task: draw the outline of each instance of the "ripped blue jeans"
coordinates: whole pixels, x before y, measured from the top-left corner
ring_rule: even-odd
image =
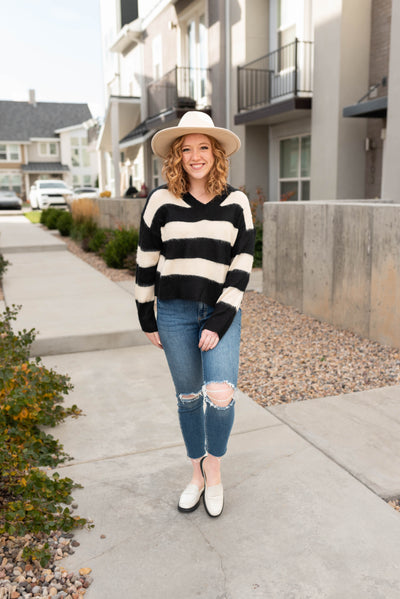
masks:
[[[157,317],[158,329],[175,387],[178,403],[179,421],[188,456],[192,459],[199,459],[207,452],[216,457],[221,457],[226,453],[228,441],[234,420],[234,407],[235,401],[233,394],[237,384],[241,325],[241,311],[239,310],[228,330],[214,349],[204,352],[198,348],[201,332],[207,319],[213,311],[213,307],[201,302],[177,299],[177,300],[157,300]],[[211,396],[215,397],[216,392],[212,393],[208,386],[212,388],[214,383],[224,383],[232,389],[232,399],[227,405],[221,406],[217,400],[212,401]]]

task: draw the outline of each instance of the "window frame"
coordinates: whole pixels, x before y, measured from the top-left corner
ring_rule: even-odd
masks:
[[[208,51],[207,7],[205,1],[194,8],[190,8],[179,17],[180,43],[180,57],[179,64],[183,67],[190,68],[198,70],[193,77],[191,73],[189,75],[189,96],[193,98],[199,107],[205,107],[208,103],[207,99],[209,91],[207,74],[202,72],[200,69],[208,69],[209,62]],[[189,29],[192,23],[194,26],[194,51],[191,52]],[[194,59],[195,64],[191,64],[191,58]],[[190,92],[193,88],[193,93]]]
[[[21,162],[21,146],[18,144],[12,144],[2,143],[4,144],[0,144],[0,147],[4,147],[5,149],[4,151],[0,150],[0,155],[5,153],[5,158],[0,157],[0,162],[14,162],[16,163]],[[15,153],[15,149],[13,152],[11,149],[12,147],[17,149],[18,158],[12,158],[12,153]]]
[[[70,137],[70,156],[71,164],[72,168],[80,168],[87,169],[91,167],[91,161],[90,154],[88,148],[87,139],[83,136],[77,136],[75,135]],[[73,162],[76,157],[77,165]],[[74,154],[74,149],[76,153]]]
[[[0,171],[0,191],[14,191],[18,194],[21,194],[23,189],[23,180],[21,172],[3,170],[5,171]],[[8,181],[8,187],[2,187],[2,181],[5,177]],[[19,184],[15,185],[14,182],[15,178],[19,179]]]
[[[59,155],[59,150],[58,143],[55,141],[40,141],[42,142],[38,142],[38,152],[40,157],[58,157]],[[51,146],[54,146],[56,152],[52,153],[51,150]],[[42,146],[45,146],[45,150],[43,153],[42,149]]]
[[[303,192],[303,188],[302,184],[306,182],[310,184],[311,180],[310,173],[311,164],[309,164],[308,172],[309,172],[308,176],[302,176],[302,139],[306,138],[310,138],[310,162],[311,160],[311,133],[300,134],[281,137],[278,139],[279,145],[278,176],[278,185],[277,196],[280,201],[310,201],[302,199]],[[281,177],[281,143],[286,140],[293,140],[298,139],[297,173],[297,177]],[[281,183],[295,182],[297,185],[297,200],[283,200],[281,192]]]

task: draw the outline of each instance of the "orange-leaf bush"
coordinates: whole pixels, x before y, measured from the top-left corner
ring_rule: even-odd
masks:
[[[30,347],[35,337],[35,330],[14,332],[11,327],[11,321],[16,320],[18,309],[14,306],[0,314],[0,359],[1,363],[0,380],[0,534],[20,535],[44,533],[48,534],[53,530],[67,531],[86,524],[86,520],[73,516],[68,506],[72,501],[71,491],[77,486],[70,478],[62,478],[55,472],[51,477],[43,468],[54,468],[68,458],[58,440],[41,427],[53,427],[70,415],[77,416],[80,412],[76,406],[67,409],[61,405],[64,397],[72,388],[69,378],[45,367],[39,358],[29,359]],[[30,556],[35,555],[30,547]]]

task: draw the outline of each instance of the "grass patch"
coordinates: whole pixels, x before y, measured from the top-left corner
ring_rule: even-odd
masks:
[[[35,224],[40,223],[41,211],[37,210],[39,211],[35,211],[25,212],[24,215],[30,222]]]

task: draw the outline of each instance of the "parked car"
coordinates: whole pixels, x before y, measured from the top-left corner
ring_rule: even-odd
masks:
[[[29,199],[32,209],[45,209],[49,207],[67,207],[67,201],[72,197],[72,190],[66,185],[64,181],[55,179],[56,180],[37,180],[34,185],[31,186],[31,190],[29,195]]]
[[[93,187],[89,186],[85,186],[81,187],[78,187],[73,189],[73,194],[71,200],[82,198],[94,198],[99,197],[99,192],[98,188]]]
[[[19,196],[13,191],[0,191],[0,208],[13,209],[21,210],[23,202]]]

